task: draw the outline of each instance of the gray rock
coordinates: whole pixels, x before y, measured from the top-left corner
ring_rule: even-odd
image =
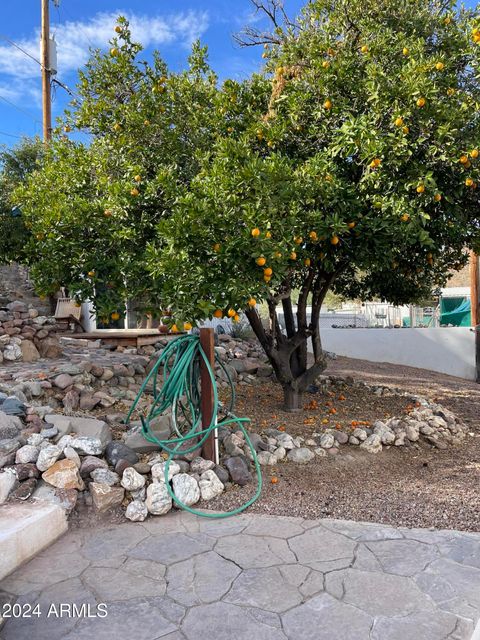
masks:
[[[148,511],[145,503],[139,500],[133,500],[127,507],[125,514],[126,518],[134,522],[141,522],[145,520],[148,514]]]
[[[420,433],[422,433],[424,435],[432,435],[435,433],[435,429],[432,427],[428,425],[422,425],[424,426],[420,427]]]
[[[336,441],[340,444],[347,444],[349,439],[349,436],[343,431],[339,430],[335,430],[334,434],[333,435]]]
[[[39,453],[39,448],[35,446],[28,444],[17,450],[15,458],[15,463],[20,464],[34,462],[38,459]]]
[[[224,466],[216,465],[213,470],[219,479],[224,485],[228,482],[229,482],[230,478],[228,471],[223,467]]]
[[[128,446],[133,451],[137,453],[148,453],[160,450],[160,446],[155,442],[150,441],[145,438],[141,430],[136,431],[131,431],[125,434],[123,437],[126,446]],[[158,439],[162,441],[164,435],[163,433],[157,431],[152,434]]]
[[[105,484],[109,486],[114,486],[120,482],[120,478],[118,474],[106,468],[98,468],[91,471],[90,476],[94,482],[101,484]]]
[[[108,443],[111,442],[112,438],[110,427],[102,420],[98,420],[93,418],[69,417],[72,432],[76,434],[77,437],[84,437],[82,436],[99,439],[104,449]]]
[[[155,464],[151,467],[152,479],[154,483],[165,482],[165,473],[167,462],[163,461]],[[172,460],[169,465],[168,470],[168,481],[172,480],[174,476],[181,472],[180,466],[177,461]]]
[[[223,443],[226,453],[231,456],[236,456],[243,455],[243,451],[242,446],[244,443],[243,439],[239,438],[236,434],[231,434],[224,438]]]
[[[358,445],[360,444],[360,440],[354,436],[352,434],[349,438],[349,444],[354,445]]]
[[[54,426],[52,426],[41,429],[40,434],[44,439],[50,439],[55,437],[58,433],[58,429]]]
[[[144,476],[140,474],[132,467],[128,467],[128,468],[124,470],[123,475],[121,481],[121,485],[128,491],[136,491],[140,489],[145,486],[146,481]]]
[[[132,464],[138,463],[138,456],[131,448],[124,444],[117,441],[113,441],[108,443],[105,450],[105,455],[107,460],[109,464],[115,467],[118,461],[122,459],[126,460]]]
[[[179,502],[187,506],[191,506],[197,503],[200,498],[200,491],[197,480],[187,474],[177,474],[172,478],[173,490],[175,495]]]
[[[377,434],[370,434],[365,441],[360,444],[360,448],[368,452],[373,454],[378,453],[382,450],[381,437]]]
[[[48,445],[41,449],[37,458],[36,465],[39,470],[43,472],[52,466],[58,459],[62,453],[61,449],[55,445]]]
[[[12,439],[16,437],[19,433],[22,428],[22,424],[19,418],[15,416],[8,414],[0,410],[0,440]]]
[[[69,374],[65,373],[59,375],[53,380],[53,384],[58,388],[62,390],[63,390],[74,384],[74,380],[73,379]]]
[[[206,470],[201,476],[198,484],[199,484],[201,495],[202,500],[208,501],[222,494],[225,487],[213,470]]]
[[[2,412],[8,415],[13,416],[21,416],[25,415],[26,407],[22,401],[15,397],[8,397],[2,404]]]
[[[156,482],[151,484],[147,488],[147,492],[145,504],[146,504],[147,511],[153,515],[164,515],[172,509],[172,499],[168,492],[166,485],[162,482]]]
[[[419,438],[419,430],[412,425],[407,425],[405,429],[406,437],[406,438],[412,442],[416,442]]]
[[[205,459],[201,457],[196,457],[198,458],[194,458],[190,464],[190,469],[192,473],[197,473],[201,475],[206,471],[214,469],[215,465],[214,461],[209,460],[205,460]]]
[[[84,478],[90,475],[93,470],[100,468],[108,468],[107,462],[104,460],[94,456],[86,456],[82,461],[80,469],[80,475]]]
[[[241,486],[244,486],[252,481],[252,477],[248,463],[243,456],[237,456],[235,457],[231,457],[224,460],[224,464],[228,470],[228,471],[233,482]]]
[[[301,448],[290,450],[287,456],[289,461],[299,464],[305,464],[312,460],[315,456],[314,452],[309,449],[301,447]]]
[[[277,459],[275,455],[274,454],[267,451],[262,451],[257,454],[257,458],[260,465],[263,466],[273,466],[277,464]]]

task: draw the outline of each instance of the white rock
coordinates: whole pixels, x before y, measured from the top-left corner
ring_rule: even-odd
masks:
[[[145,477],[137,472],[133,467],[128,467],[124,470],[122,478],[121,484],[126,490],[131,491],[135,491],[142,488],[145,484]]]
[[[83,454],[88,455],[99,455],[103,453],[104,447],[100,439],[92,437],[86,436],[79,436],[73,438],[70,444],[73,448]]]
[[[63,452],[68,447],[72,449],[71,444],[73,440],[73,436],[67,434],[60,437],[60,438],[56,443],[56,444]]]
[[[81,460],[77,452],[71,447],[68,446],[63,449],[63,453],[65,457],[66,458],[71,460],[75,463],[78,468],[80,468],[81,464]]]
[[[380,436],[377,434],[370,434],[365,441],[360,444],[360,448],[370,453],[378,453],[382,450],[382,446]]]
[[[199,485],[202,499],[208,501],[218,496],[222,493],[224,489],[224,485],[219,479],[215,472],[211,470],[206,470],[201,476],[199,481]]]
[[[289,460],[298,464],[305,464],[312,460],[315,456],[314,452],[309,449],[305,448],[297,448],[299,449],[294,449],[289,452],[287,456],[288,460]]]
[[[183,473],[181,473],[174,476],[172,480],[174,494],[181,503],[187,506],[191,506],[198,502],[200,498],[200,490],[197,481],[193,477]]]
[[[428,425],[423,425],[425,426],[420,427],[420,432],[424,435],[431,435],[435,433],[435,429],[432,427]]]
[[[276,439],[278,446],[282,446],[285,450],[290,450],[295,448],[295,445],[293,439],[290,435],[282,433],[278,435]]]
[[[18,483],[17,477],[14,471],[10,469],[0,472],[0,504],[5,503],[9,495]]]
[[[165,483],[161,482],[156,482],[149,485],[147,489],[145,504],[148,512],[154,515],[163,515],[170,511],[172,507],[172,499],[167,490]]]
[[[368,436],[367,432],[363,429],[359,428],[355,428],[352,435],[360,441],[364,441],[366,440]]]
[[[277,464],[277,459],[275,455],[274,454],[267,451],[262,451],[257,454],[258,461],[260,465],[265,466],[272,466],[276,464]]]
[[[39,447],[42,442],[43,442],[44,438],[38,433],[32,433],[27,439],[27,444],[32,446]]]
[[[349,444],[354,445],[358,445],[360,444],[360,440],[356,437],[352,435],[349,438]]]
[[[321,457],[326,457],[327,455],[327,451],[324,449],[320,447],[313,450],[316,456]]]
[[[118,474],[106,468],[97,468],[90,472],[90,476],[95,483],[105,484],[109,486],[113,486],[120,482],[120,478]]]
[[[31,445],[26,445],[17,450],[15,460],[15,464],[23,463],[27,463],[34,462],[38,459],[39,453],[39,448],[35,446]]]
[[[141,522],[145,520],[148,514],[148,511],[145,503],[139,500],[132,500],[127,507],[125,514],[126,518],[134,522]]]
[[[165,475],[166,461],[154,464],[151,468],[152,478],[153,482],[165,482]],[[170,463],[168,470],[168,480],[170,481],[176,474],[180,473],[180,467],[178,463],[172,460]]]
[[[50,445],[50,444],[40,450],[36,463],[38,469],[43,472],[52,466],[58,459],[62,453],[61,449],[54,445]]]
[[[281,446],[280,445],[273,453],[277,461],[285,459],[287,452],[285,448]]]
[[[335,444],[335,439],[333,435],[328,433],[326,433],[321,436],[320,441],[320,447],[327,449],[332,448]]]

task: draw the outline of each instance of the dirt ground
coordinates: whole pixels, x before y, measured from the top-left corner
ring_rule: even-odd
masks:
[[[341,446],[339,455],[317,458],[305,466],[280,462],[276,467],[264,469],[264,486],[261,498],[249,509],[253,512],[308,517],[327,517],[387,523],[399,526],[449,528],[474,531],[480,531],[480,418],[479,414],[480,385],[456,378],[424,370],[387,364],[380,364],[340,357],[330,362],[327,373],[351,377],[373,384],[392,386],[433,399],[449,408],[468,425],[469,434],[462,445],[441,451],[425,445],[418,447],[391,447],[373,456],[353,446]],[[317,406],[297,414],[281,412],[281,390],[270,383],[259,383],[251,387],[239,387],[236,414],[252,418],[252,430],[284,425],[287,432],[306,436],[327,426],[348,426],[352,420],[371,422],[389,415],[401,415],[409,401],[400,397],[378,397],[360,388],[348,387],[348,392],[331,397],[322,394],[308,395],[306,401],[316,400]],[[252,486],[232,489],[208,504],[208,508],[223,510],[238,506],[253,493]],[[276,484],[270,483],[273,476],[279,478]]]

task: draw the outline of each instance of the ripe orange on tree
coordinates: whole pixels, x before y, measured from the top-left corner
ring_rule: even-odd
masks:
[[[223,317],[223,311],[220,309],[218,309],[214,311],[213,314],[214,317],[220,319]]]
[[[333,235],[330,241],[333,246],[338,245],[340,241],[339,237],[335,235]]]
[[[252,297],[248,300],[248,304],[251,308],[252,307],[256,306],[256,299]]]
[[[426,103],[426,99],[423,97],[421,97],[417,99],[416,103],[419,108],[420,108],[424,107]]]
[[[135,197],[136,197],[140,194],[139,190],[135,187],[131,189],[130,194]]]
[[[327,99],[324,103],[324,105],[323,105],[326,110],[330,110],[332,107],[332,103],[330,99]]]
[[[260,229],[256,228],[253,228],[251,232],[252,237],[254,237],[256,238],[260,236]]]
[[[259,266],[264,266],[266,263],[266,258],[262,256],[261,256],[256,259],[256,264]]]
[[[264,275],[267,276],[271,276],[273,274],[273,270],[269,267],[268,267],[264,269]]]
[[[227,313],[228,317],[232,318],[236,315],[236,311],[234,309],[230,308]]]
[[[119,320],[120,316],[121,315],[117,312],[113,312],[111,315],[111,319],[114,321],[115,321]]]

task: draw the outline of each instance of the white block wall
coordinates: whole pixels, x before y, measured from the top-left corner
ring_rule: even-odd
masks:
[[[440,328],[368,329],[359,328],[353,329],[321,329],[322,347],[339,355],[376,362],[384,362],[426,369],[470,380],[475,380],[475,333],[467,327]],[[309,350],[313,350],[310,343]]]

